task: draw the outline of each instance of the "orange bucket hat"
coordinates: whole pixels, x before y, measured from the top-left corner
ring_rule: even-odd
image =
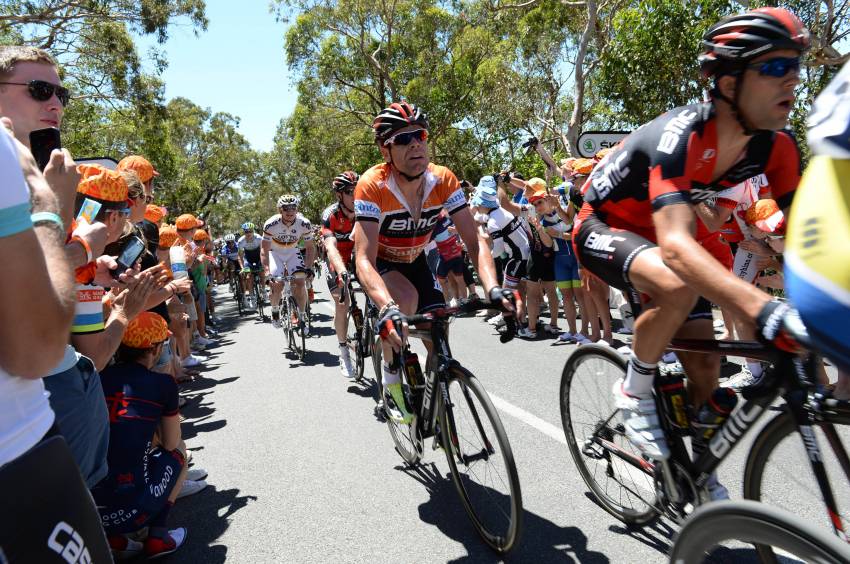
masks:
[[[143,218],[155,224],[159,225],[162,220],[167,216],[167,208],[153,204],[148,204]]]
[[[179,237],[175,226],[168,224],[160,226],[159,235],[159,248],[163,249],[167,249],[174,245]]]
[[[774,199],[759,199],[746,212],[745,220],[748,225],[754,226],[767,233],[781,235],[785,233],[785,218],[783,213]]]
[[[128,198],[128,187],[124,178],[119,172],[110,170],[98,164],[82,164],[76,167],[81,177],[76,191],[101,202],[126,202]]]
[[[151,348],[167,339],[169,335],[168,327],[164,319],[160,315],[153,312],[146,311],[141,313],[129,322],[122,338],[122,344],[128,347],[138,349],[147,349]]]
[[[194,232],[193,239],[195,241],[209,240],[209,235],[206,231],[198,229],[195,233]]]
[[[136,172],[142,182],[146,183],[154,177],[159,176],[159,174],[148,160],[142,156],[132,155],[124,158],[117,164],[117,170],[132,170]]]
[[[204,225],[204,223],[198,220],[194,215],[190,214],[183,214],[178,216],[175,223],[177,230],[181,231],[188,230],[200,227]]]

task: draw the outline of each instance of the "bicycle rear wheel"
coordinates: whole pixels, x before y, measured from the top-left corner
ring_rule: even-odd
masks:
[[[626,437],[621,414],[615,406],[611,390],[614,382],[625,375],[626,362],[620,354],[607,347],[589,344],[578,348],[567,360],[562,374],[560,396],[562,424],[573,461],[585,482],[604,509],[625,523],[644,526],[656,518],[656,491],[651,462],[646,461]]]
[[[750,500],[714,502],[701,507],[687,520],[677,536],[670,553],[670,563],[700,563],[706,560],[714,562],[719,555],[723,561],[740,561],[748,556],[749,548],[723,546],[730,540],[775,547],[784,556],[793,556],[807,563],[831,564],[850,561],[850,547],[835,536],[791,513]]]
[[[449,404],[441,404],[439,420],[443,445],[454,483],[473,525],[487,544],[499,553],[506,553],[514,546],[521,533],[522,513],[522,500],[519,480],[511,448],[499,416],[484,388],[472,374],[461,367],[452,367],[446,382]]]
[[[846,532],[850,526],[850,478],[841,467],[838,452],[845,452],[843,447],[838,451],[833,450],[827,438],[832,426],[842,447],[850,442],[850,413],[845,410],[828,416],[826,421],[815,422],[812,428],[830,484],[839,514],[831,516],[827,509],[814,475],[804,439],[799,433],[792,414],[787,407],[765,425],[755,440],[747,460],[744,477],[744,497],[793,512],[802,519],[828,532],[832,531],[834,518],[839,521]],[[758,546],[760,556],[764,562],[776,562],[771,546]]]

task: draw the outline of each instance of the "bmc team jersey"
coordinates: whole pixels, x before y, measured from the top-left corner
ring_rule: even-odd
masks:
[[[384,163],[372,167],[361,176],[355,191],[355,221],[378,222],[379,234],[377,256],[385,261],[399,263],[413,263],[428,244],[440,212],[444,207],[450,216],[467,207],[466,199],[455,175],[447,168],[430,163],[423,177],[423,193],[421,211],[418,221],[414,222],[409,207],[391,174],[391,165]]]
[[[284,224],[281,214],[276,214],[267,220],[263,228],[264,233],[267,239],[271,241],[271,250],[280,253],[297,252],[297,247],[300,240],[308,241],[313,239],[312,228],[310,222],[299,213],[297,213],[295,219],[291,225]]]
[[[737,162],[714,181],[717,151],[717,125],[713,103],[706,102],[672,109],[631,134],[596,166],[582,189],[585,203],[579,215],[581,221],[593,214],[606,225],[636,233],[654,242],[656,238],[652,217],[653,212],[672,204],[701,202],[754,176],[764,173],[772,189],[772,196],[783,209],[790,205],[801,174],[799,152],[794,139],[789,132],[760,131],[753,136]]]
[[[350,265],[354,244],[352,237],[354,220],[345,215],[338,202],[336,202],[325,209],[322,215],[322,225],[321,234],[323,239],[332,238],[336,239],[336,246],[343,261],[346,265]]]

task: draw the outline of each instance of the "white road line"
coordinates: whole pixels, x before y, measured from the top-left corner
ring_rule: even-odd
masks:
[[[498,410],[532,427],[543,434],[566,446],[567,444],[562,428],[556,426],[517,406],[489,392],[487,392],[494,405]],[[328,302],[321,302],[316,305],[320,305],[332,314],[335,312],[334,307]]]
[[[504,413],[521,421],[534,428],[545,435],[566,446],[566,440],[562,429],[511,403],[488,392],[489,396],[496,408]]]

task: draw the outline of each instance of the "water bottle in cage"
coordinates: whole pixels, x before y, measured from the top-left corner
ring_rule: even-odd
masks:
[[[659,372],[657,387],[663,402],[665,416],[673,432],[680,436],[687,436],[690,432],[690,422],[687,391],[685,384],[686,375],[680,370],[666,370],[660,367]]]

